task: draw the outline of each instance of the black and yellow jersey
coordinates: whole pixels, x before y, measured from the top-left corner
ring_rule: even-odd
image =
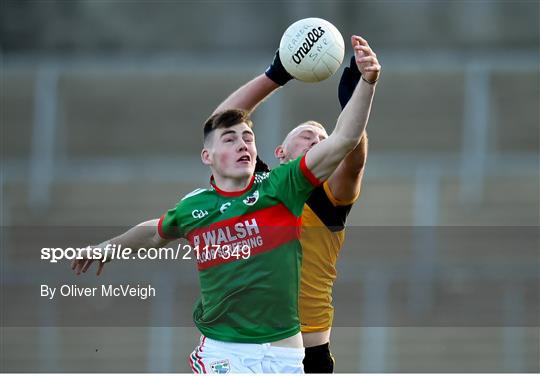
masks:
[[[314,190],[305,205],[302,217],[302,225],[300,241],[303,249],[299,306],[302,331],[306,333],[325,331],[332,326],[334,309],[332,305],[332,292],[333,284],[336,278],[336,266],[337,258],[345,238],[345,222],[351,208],[357,197],[349,202],[338,201],[331,192],[327,182]]]

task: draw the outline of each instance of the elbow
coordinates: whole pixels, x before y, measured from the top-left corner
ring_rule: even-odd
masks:
[[[167,243],[167,240],[162,238],[159,232],[158,225],[159,227],[159,219],[155,219],[144,223],[147,232],[147,241],[150,246],[154,248],[158,248],[162,246]]]
[[[162,238],[156,228],[156,232],[153,235],[151,241],[153,249],[154,248],[159,248],[167,244],[168,244],[169,240]]]

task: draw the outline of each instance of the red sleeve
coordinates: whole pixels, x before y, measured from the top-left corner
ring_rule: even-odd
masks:
[[[300,168],[302,172],[308,181],[315,187],[320,185],[321,183],[317,177],[311,172],[307,166],[305,161],[306,155],[304,155],[301,159],[300,164]]]
[[[163,214],[160,218],[157,226],[157,230],[160,237],[164,239],[171,239],[171,240],[179,238],[179,236],[174,236],[168,235],[163,227],[163,222],[165,218],[166,214]]]

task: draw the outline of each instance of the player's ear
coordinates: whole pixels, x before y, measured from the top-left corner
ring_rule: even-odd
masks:
[[[211,154],[208,149],[204,148],[203,148],[201,152],[201,159],[204,165],[211,165],[212,163],[212,162]]]
[[[275,157],[281,161],[285,156],[284,148],[283,145],[278,145],[275,150],[274,153]]]

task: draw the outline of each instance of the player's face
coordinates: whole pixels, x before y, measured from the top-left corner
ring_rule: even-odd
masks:
[[[282,154],[277,156],[282,163],[291,160],[293,160],[306,153],[314,146],[328,137],[328,136],[325,130],[319,127],[309,124],[302,124],[289,133],[282,146]]]
[[[205,152],[203,149],[203,162],[210,165],[214,173],[226,178],[239,179],[253,176],[255,166],[257,153],[254,134],[247,124],[241,123],[232,127],[215,130],[211,144],[205,150],[207,151],[208,163],[205,160]]]

